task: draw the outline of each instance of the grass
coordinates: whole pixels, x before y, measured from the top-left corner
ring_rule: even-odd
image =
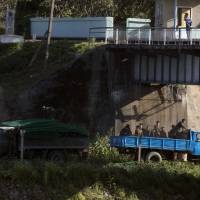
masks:
[[[200,195],[199,187],[200,185],[200,166],[190,163],[173,162],[153,163],[145,163],[139,164],[135,162],[113,163],[102,164],[102,165],[87,161],[83,162],[70,162],[60,165],[54,163],[34,161],[21,163],[16,161],[10,161],[0,165],[0,186],[0,198],[5,200],[10,198],[9,195],[10,188],[14,191],[22,191],[26,195],[28,199],[39,199],[42,197],[46,199],[62,200],[65,199],[76,199],[80,200],[85,199],[128,199],[133,200],[142,199],[160,199],[199,199]],[[7,195],[4,191],[8,191]]]

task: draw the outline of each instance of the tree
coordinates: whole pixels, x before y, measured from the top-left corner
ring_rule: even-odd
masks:
[[[55,15],[60,17],[71,16],[111,16],[113,13],[113,9],[114,5],[113,0],[70,0],[66,1],[60,0],[56,0],[55,9]],[[40,14],[43,16],[47,16],[47,14],[49,11],[49,1],[47,0],[43,0],[39,5]]]
[[[115,3],[117,8],[114,15],[117,23],[120,23],[126,20],[127,18],[132,17],[150,18],[153,18],[154,10],[154,0],[122,0],[124,1],[119,0],[115,0]]]
[[[6,11],[7,7],[14,9],[16,7],[17,1],[18,0],[5,0],[7,1],[3,0],[0,0],[0,32],[4,32],[4,26]]]
[[[120,24],[125,23],[127,17],[135,17],[152,18],[154,11],[154,0],[56,0],[54,14],[54,16],[59,17],[64,17],[68,16],[75,17],[98,16],[111,16],[115,18],[115,22],[117,25]],[[19,34],[27,33],[27,27],[29,27],[29,22],[30,22],[29,18],[37,16],[45,17],[49,17],[50,5],[50,0],[18,0],[17,7],[16,25],[16,29]],[[17,0],[8,0],[11,2],[15,2]],[[1,0],[5,5],[5,0]]]

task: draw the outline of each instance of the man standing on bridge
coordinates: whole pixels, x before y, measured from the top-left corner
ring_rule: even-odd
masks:
[[[186,27],[187,39],[190,39],[190,32],[192,24],[192,22],[191,18],[190,18],[188,13],[185,13],[184,20],[185,18]]]

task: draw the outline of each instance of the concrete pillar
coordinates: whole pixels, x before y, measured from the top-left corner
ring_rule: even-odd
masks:
[[[174,29],[176,29],[177,21],[177,0],[174,0]]]

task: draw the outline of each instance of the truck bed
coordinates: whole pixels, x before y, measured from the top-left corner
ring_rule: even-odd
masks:
[[[150,149],[168,150],[171,151],[190,151],[191,149],[191,141],[189,140],[181,139],[165,138],[151,137],[147,137],[127,136],[112,136],[110,139],[110,143],[111,147],[122,148],[137,148],[140,146],[141,148]]]

